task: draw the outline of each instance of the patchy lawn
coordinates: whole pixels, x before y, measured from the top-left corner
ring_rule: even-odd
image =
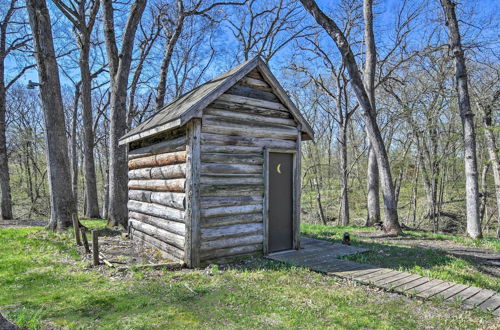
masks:
[[[302,224],[302,233],[306,236],[333,241],[340,242],[344,232],[350,232],[352,245],[370,248],[371,252],[346,257],[351,260],[418,274],[423,276],[475,286],[494,290],[500,293],[500,269],[498,262],[500,255],[500,244],[498,240],[493,238],[488,238],[481,240],[476,240],[450,235],[406,231],[403,236],[394,238],[380,236],[380,232],[373,228],[357,227],[352,226],[346,227]]]
[[[375,290],[305,270],[261,259],[256,259],[224,268],[215,266],[202,270],[159,271],[149,270],[119,272],[101,267],[97,269],[91,268],[78,254],[69,235],[48,234],[42,228],[0,228],[0,288],[0,308],[4,315],[21,326],[35,329],[46,327],[123,329],[180,328],[367,328],[399,329],[404,328],[494,328],[497,320],[486,314],[463,310],[433,302],[425,302]],[[86,221],[85,225],[92,227],[102,226],[102,222]]]

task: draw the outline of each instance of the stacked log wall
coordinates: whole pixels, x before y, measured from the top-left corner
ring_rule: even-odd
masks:
[[[264,239],[263,212],[264,184],[264,148],[281,149],[296,149],[296,142],[299,132],[296,123],[288,110],[280,101],[258,71],[253,71],[204,110],[201,131],[201,145],[200,206],[201,210],[200,221],[200,260],[204,263],[219,259],[262,252]]]
[[[139,146],[129,152],[128,164],[129,170],[129,199],[128,203],[129,217],[129,228],[132,239],[140,243],[152,246],[165,252],[174,259],[183,260],[185,243],[186,229],[185,209],[186,159],[186,135],[185,130],[178,130],[153,141],[145,141]]]

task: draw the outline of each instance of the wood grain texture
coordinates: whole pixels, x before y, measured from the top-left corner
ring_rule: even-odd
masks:
[[[147,190],[152,191],[175,192],[184,192],[186,179],[171,179],[167,180],[129,180],[128,184],[128,188],[132,190]]]
[[[231,136],[218,134],[202,133],[202,144],[206,145],[223,146],[240,146],[255,147],[259,147],[260,153],[264,147],[276,149],[295,149],[295,141],[274,139],[268,138],[257,138],[245,136]]]
[[[252,235],[233,238],[222,239],[209,241],[202,241],[201,246],[201,251],[207,251],[240,246],[258,244],[262,244],[263,237],[260,233],[260,235]]]
[[[204,218],[239,215],[242,214],[246,214],[262,212],[262,204],[261,203],[257,204],[245,205],[232,206],[228,206],[212,208],[204,209],[201,210],[201,216]]]
[[[272,90],[270,86],[264,81],[259,79],[257,79],[250,77],[246,77],[241,80],[240,80],[239,84],[261,90],[271,92]]]
[[[221,185],[225,184],[228,185],[259,185],[263,184],[263,179],[261,174],[251,174],[253,175],[247,174],[239,175],[235,174],[229,175],[213,175],[203,174],[200,179],[200,184]]]
[[[127,206],[129,211],[137,212],[150,215],[157,217],[166,219],[180,222],[184,222],[185,212],[180,210],[162,205],[155,204],[151,203],[146,203],[132,200],[128,200]]]
[[[202,130],[203,133],[208,133],[230,135],[236,136],[255,137],[289,140],[295,140],[298,132],[295,127],[284,125],[272,124],[252,123],[250,126],[247,122],[237,119],[231,119],[215,116],[208,116],[204,116],[204,122]]]
[[[282,111],[289,111],[283,104],[276,102],[261,100],[249,97],[235,95],[227,94],[222,94],[218,99],[223,101],[236,103],[238,104],[254,106],[256,107]]]
[[[177,260],[183,260],[184,254],[183,250],[155,238],[134,228],[130,228],[130,234],[135,243],[140,246],[145,246],[144,245],[156,248],[166,253],[174,259]]]
[[[148,203],[154,203],[175,208],[181,210],[185,209],[185,193],[165,192],[157,192],[141,190],[129,190],[129,199]]]
[[[222,164],[234,164],[255,165],[263,165],[263,158],[261,155],[245,154],[238,154],[216,153],[203,153],[201,156],[201,162],[207,164],[207,163]]]
[[[186,151],[178,151],[176,152],[166,153],[145,157],[129,160],[128,165],[129,169],[135,169],[147,167],[153,167],[167,165],[177,164],[186,162]]]
[[[201,164],[201,171],[202,175],[209,174],[258,174],[262,173],[262,165],[235,164],[226,164],[206,163]]]
[[[250,245],[241,246],[205,251],[201,251],[200,256],[201,260],[207,260],[221,262],[226,261],[220,258],[225,258],[235,256],[245,255],[253,253],[262,251],[262,244],[252,244]],[[226,260],[229,261],[231,260]]]
[[[201,119],[195,118],[188,123],[187,130],[188,143],[187,144],[187,165],[186,178],[187,182],[186,187],[186,230],[185,257],[185,263],[190,267],[198,267],[200,263],[199,251],[200,249],[200,176],[201,168]]]
[[[208,228],[203,228],[201,231],[201,237],[202,241],[206,241],[215,240],[223,238],[227,238],[243,236],[254,235],[262,235],[263,228],[262,223],[251,223],[249,224],[240,224],[224,226]]]
[[[128,175],[130,180],[164,179],[185,178],[186,165],[187,164],[183,163],[181,164],[167,165],[167,166],[148,168],[144,168],[132,170],[129,170]]]
[[[181,249],[184,248],[185,241],[184,236],[176,234],[158,227],[133,219],[129,219],[129,226],[142,232],[148,235],[166,243],[174,246]]]
[[[240,112],[227,110],[223,110],[215,108],[207,108],[204,113],[208,116],[216,116],[224,118],[249,121],[247,122],[252,123],[262,123],[283,125],[295,127],[297,125],[293,119],[270,117],[272,116],[265,116],[258,114],[244,112]]]
[[[262,196],[224,196],[222,197],[201,197],[201,207],[202,209],[219,207],[245,205],[258,204],[262,203]]]
[[[169,220],[133,211],[129,211],[129,219],[145,223],[178,235],[183,236],[185,235],[185,224],[180,222],[174,221]]]
[[[298,128],[299,132],[297,135],[296,144],[296,151],[294,156],[293,177],[293,248],[297,250],[300,248],[300,238],[301,196],[301,161],[302,155],[301,150],[301,128],[299,124]]]
[[[213,197],[236,196],[263,196],[263,188],[264,188],[262,184],[237,184],[239,185],[231,184],[201,184],[200,187],[201,196],[206,197]]]
[[[263,108],[258,107],[250,105],[242,104],[220,100],[216,100],[214,103],[210,104],[210,108],[225,110],[233,112],[243,112],[248,114],[264,116],[279,118],[290,119],[294,118],[289,112],[280,110],[275,110]]]
[[[232,87],[226,91],[226,94],[241,96],[262,100],[273,102],[280,102],[280,100],[271,92],[266,91],[248,86],[245,86],[240,84],[236,84]]]
[[[243,224],[262,222],[262,213],[254,213],[252,214],[246,214],[226,216],[219,217],[201,218],[201,227],[206,228],[226,225]]]
[[[186,149],[186,137],[187,136],[184,135],[171,139],[166,140],[161,142],[129,151],[128,155],[128,159],[130,160],[138,158],[146,157],[162,153],[168,153],[178,151],[182,151]]]

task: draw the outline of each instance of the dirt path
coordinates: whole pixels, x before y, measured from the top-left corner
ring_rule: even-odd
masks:
[[[25,227],[42,227],[46,226],[48,222],[45,220],[0,220],[0,229],[2,228]]]
[[[495,250],[488,249],[474,248],[461,245],[451,240],[437,240],[433,239],[400,237],[388,237],[383,235],[370,233],[356,233],[364,242],[390,243],[400,245],[423,248],[426,249],[438,249],[444,251],[450,255],[470,261],[479,266],[480,271],[493,276],[500,277],[500,252]]]

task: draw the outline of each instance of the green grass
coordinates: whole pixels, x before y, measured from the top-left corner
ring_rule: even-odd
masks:
[[[33,329],[52,326],[74,329],[91,328],[113,329],[198,328],[377,328],[390,329],[413,328],[462,328],[493,327],[496,321],[489,315],[442,306],[434,302],[425,302],[387,293],[372,291],[366,287],[338,280],[302,269],[259,259],[222,270],[216,267],[203,270],[155,271],[151,270],[117,273],[105,268],[93,269],[83,262],[75,249],[70,235],[47,234],[42,228],[0,228],[0,288],[0,308],[6,316],[21,326]],[[85,221],[85,225],[95,228],[102,227],[103,222]]]
[[[440,249],[415,247],[386,241],[374,240],[356,235],[362,232],[374,232],[375,228],[369,228],[352,226],[346,227],[302,224],[302,232],[306,236],[340,242],[344,232],[349,232],[353,245],[366,247],[372,251],[365,253],[346,257],[351,260],[418,274],[427,277],[491,289],[500,292],[500,278],[484,273],[470,260],[453,256]],[[487,248],[498,250],[499,244],[492,239],[486,240],[473,240],[463,237],[458,237],[450,235],[406,231],[402,238],[408,241],[415,239],[424,240],[430,243],[448,240],[453,244],[459,244],[465,246]]]

